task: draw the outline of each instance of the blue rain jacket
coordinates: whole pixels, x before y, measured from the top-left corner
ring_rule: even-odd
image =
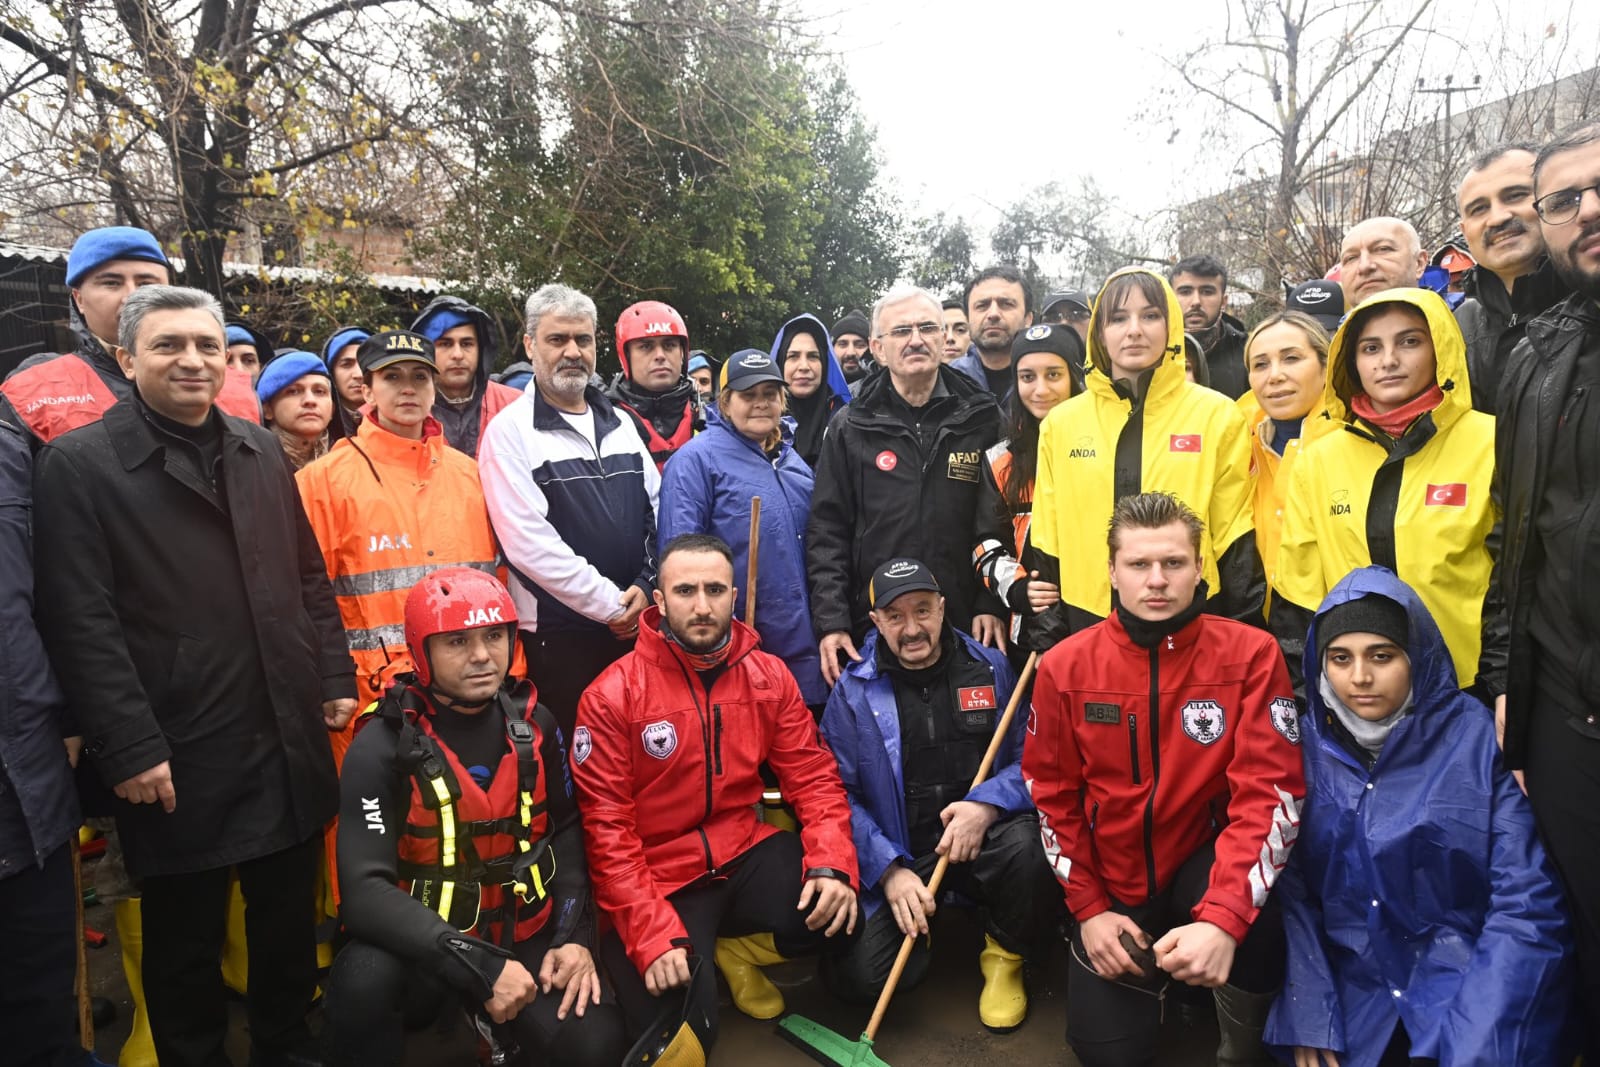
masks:
[[[821,722],[821,733],[835,756],[851,809],[851,822],[867,916],[873,914],[886,903],[878,882],[894,860],[910,867],[914,857],[909,852],[899,715],[890,677],[879,670],[877,648],[880,636],[874,628],[860,648],[861,661],[849,663],[832,692]],[[966,795],[966,800],[990,804],[1002,810],[1003,818],[1034,809],[1022,778],[1020,765],[1027,716],[1020,707],[999,750],[990,777]],[[1009,701],[1017,678],[1004,655],[957,629],[955,633],[969,655],[988,664],[994,681],[997,706],[1003,709]]]
[[[762,505],[758,562],[756,628],[764,650],[785,660],[807,704],[821,705],[829,694],[821,673],[818,643],[812,629],[805,564],[804,540],[814,483],[813,473],[788,441],[788,425],[776,459],[769,459],[758,444],[740,435],[713,406],[707,409],[707,427],[671,456],[663,472],[657,523],[659,547],[683,533],[710,533],[722,539],[733,549],[737,617],[746,617],[751,497],[761,496]]]
[[[1490,711],[1458,689],[1452,661],[1436,624],[1418,596],[1391,571],[1373,565],[1353,571],[1337,584],[1318,609],[1318,619],[1335,606],[1374,592],[1406,607],[1415,706],[1393,729],[1370,774],[1332,733],[1331,714],[1315,684],[1308,684],[1309,711],[1301,718],[1307,787],[1297,842],[1277,887],[1288,941],[1288,976],[1269,1018],[1265,1041],[1290,1060],[1294,1046],[1332,1049],[1345,1067],[1371,1067],[1378,1062],[1399,1020],[1404,1023],[1414,1057],[1437,1057],[1442,1067],[1570,1063],[1570,1005],[1575,975],[1568,921],[1553,867],[1536,834],[1531,808],[1502,763]],[[1306,641],[1305,677],[1321,677],[1314,620]]]

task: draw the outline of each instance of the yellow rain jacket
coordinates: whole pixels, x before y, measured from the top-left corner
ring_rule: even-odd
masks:
[[[1418,593],[1440,626],[1462,687],[1471,686],[1477,674],[1482,606],[1493,564],[1486,542],[1499,516],[1489,491],[1494,468],[1494,418],[1473,409],[1463,337],[1445,302],[1432,291],[1406,287],[1375,294],[1354,310],[1332,340],[1324,400],[1334,430],[1308,444],[1290,473],[1276,572],[1273,629],[1284,641],[1293,669],[1302,667],[1293,653],[1303,645],[1306,621],[1337,582],[1353,569],[1375,564],[1391,568]],[[1382,303],[1404,303],[1420,309],[1427,318],[1435,349],[1437,382],[1445,395],[1437,408],[1416,420],[1397,442],[1357,418],[1348,407],[1356,386],[1352,365],[1356,338],[1347,327],[1360,310]],[[1280,599],[1301,610],[1284,611]]]
[[[1326,416],[1324,405],[1320,401],[1302,421],[1301,436],[1288,442],[1281,457],[1271,446],[1272,423],[1251,392],[1246,392],[1236,403],[1250,430],[1251,462],[1250,472],[1253,482],[1253,514],[1256,544],[1266,572],[1270,595],[1276,584],[1275,574],[1286,498],[1291,470],[1302,451],[1311,441],[1337,428]]]
[[[1146,385],[1142,402],[1135,404],[1126,385],[1112,380],[1110,360],[1097,339],[1098,319],[1105,305],[1097,300],[1091,323],[1086,390],[1053,408],[1042,423],[1031,536],[1035,548],[1059,561],[1061,593],[1073,631],[1111,613],[1106,533],[1116,498],[1148,491],[1173,492],[1202,518],[1205,524],[1201,547],[1205,577],[1215,612],[1260,623],[1265,582],[1252,531],[1249,429],[1232,399],[1186,381],[1182,313],[1167,281],[1141,268],[1128,268],[1115,274],[1145,273],[1158,280],[1166,297],[1169,345],[1162,361],[1140,378]]]

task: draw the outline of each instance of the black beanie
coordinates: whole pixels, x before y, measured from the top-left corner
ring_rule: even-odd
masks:
[[[1354,632],[1374,633],[1387,638],[1403,650],[1408,648],[1409,624],[1405,608],[1393,600],[1379,594],[1368,594],[1330,609],[1317,619],[1317,649],[1319,661],[1325,659],[1327,648],[1337,637]]]
[[[842,334],[854,334],[866,339],[870,338],[870,324],[864,313],[858,309],[854,309],[849,312],[834,325],[831,331],[833,338],[837,339]]]

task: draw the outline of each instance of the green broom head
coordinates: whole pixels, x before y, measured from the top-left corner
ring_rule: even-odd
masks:
[[[798,1015],[789,1014],[779,1022],[779,1032],[781,1036],[820,1063],[837,1067],[891,1067],[873,1052],[873,1041],[864,1035],[856,1041],[846,1038],[814,1021]]]

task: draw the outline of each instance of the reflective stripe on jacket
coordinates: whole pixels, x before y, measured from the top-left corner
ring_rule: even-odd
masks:
[[[1494,419],[1473,409],[1462,335],[1443,300],[1429,291],[1407,287],[1373,295],[1356,310],[1380,303],[1402,303],[1420,310],[1427,319],[1435,350],[1436,377],[1444,398],[1435,410],[1418,418],[1397,442],[1359,420],[1348,408],[1354,390],[1352,312],[1332,341],[1324,399],[1327,416],[1336,429],[1307,445],[1290,473],[1280,546],[1276,559],[1276,594],[1309,614],[1349,571],[1372,564],[1388,567],[1416,591],[1437,622],[1453,658],[1460,686],[1472,686],[1478,670],[1482,609],[1493,563],[1487,541],[1500,513],[1490,496],[1494,465]]]
[[[303,468],[296,476],[308,518],[321,547],[356,665],[359,696],[363,708],[383,695],[382,674],[391,663],[410,665],[404,634],[404,603],[413,584],[432,571],[447,566],[469,566],[495,574],[497,552],[474,460],[449,447],[431,417],[423,440],[404,439],[380,427],[375,417],[367,417],[352,438],[339,440],[329,454]],[[334,736],[335,753],[341,758],[351,737],[348,729]]]

